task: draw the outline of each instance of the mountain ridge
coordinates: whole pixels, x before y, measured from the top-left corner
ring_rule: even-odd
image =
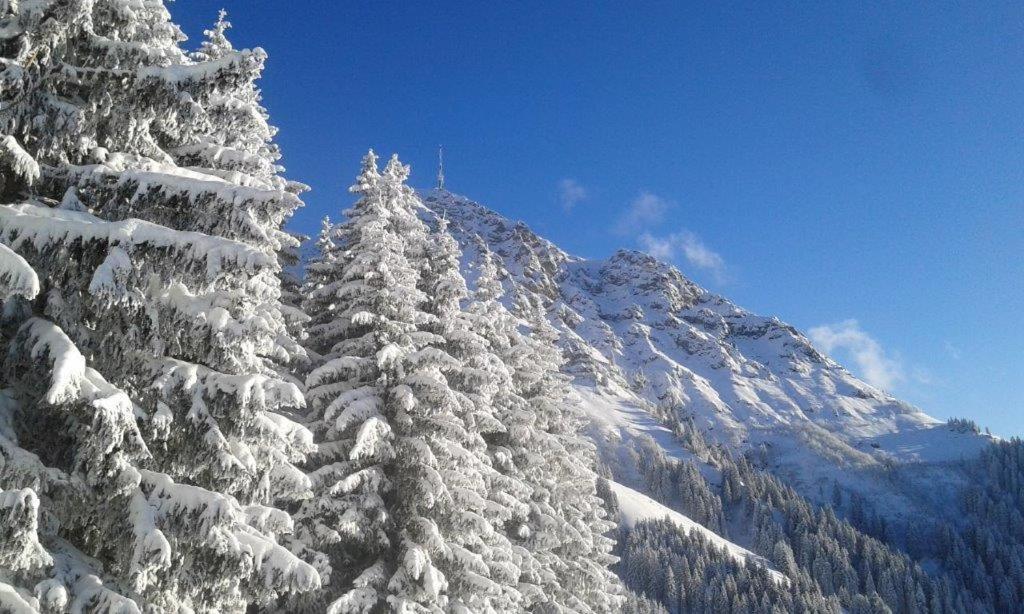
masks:
[[[918,408],[864,382],[815,347],[807,337],[777,317],[756,315],[689,280],[678,268],[637,250],[619,249],[603,260],[570,255],[520,222],[513,221],[471,199],[447,191],[433,190],[422,193],[427,216],[443,214],[464,252],[463,270],[471,287],[483,246],[498,256],[508,297],[524,295],[543,305],[552,324],[558,329],[568,361],[565,370],[579,386],[592,386],[602,394],[641,406],[664,422],[692,421],[707,439],[738,452],[758,452],[776,472],[798,486],[805,495],[822,500],[832,480],[867,495],[893,497],[892,489],[880,488],[867,478],[869,473],[896,464],[941,464],[975,456],[993,438],[952,428]],[[908,514],[913,506],[904,501],[892,505]]]

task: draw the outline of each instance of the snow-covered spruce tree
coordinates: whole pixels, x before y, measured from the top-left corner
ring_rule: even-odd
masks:
[[[293,523],[276,505],[308,496],[309,480],[294,466],[311,448],[311,434],[282,414],[303,403],[298,387],[278,379],[275,367],[302,353],[289,337],[280,305],[277,253],[295,243],[280,227],[299,203],[294,186],[277,176],[271,130],[256,134],[266,149],[228,141],[222,106],[266,122],[253,86],[262,69],[264,52],[224,50],[218,57],[190,57],[179,47],[184,38],[160,1],[66,0],[0,4],[0,241],[18,254],[0,253],[3,283],[27,277],[21,263],[39,280],[38,293],[6,291],[0,353],[4,389],[0,413],[0,509],[14,528],[0,550],[0,609],[22,606],[48,611],[133,611],[153,609],[231,612],[292,592],[313,590],[320,583],[316,571],[277,543]]]
[[[619,581],[608,568],[617,560],[611,553],[614,543],[609,534],[615,526],[607,520],[603,503],[596,491],[596,448],[579,433],[584,419],[573,397],[568,378],[561,373],[563,357],[557,345],[558,334],[544,316],[542,306],[520,299],[515,306],[528,325],[528,334],[521,335],[511,350],[509,358],[514,372],[513,383],[519,395],[527,401],[535,419],[526,456],[531,461],[527,472],[533,489],[525,543],[545,568],[553,572],[553,578],[546,580],[543,585],[556,611],[616,612],[621,601]]]
[[[409,169],[393,158],[381,174],[374,154],[370,151],[352,191],[361,197],[346,213],[347,221],[334,231],[327,222],[319,243],[324,251],[311,270],[311,286],[304,308],[311,314],[310,343],[321,362],[307,378],[311,425],[320,443],[312,473],[316,495],[300,510],[300,536],[309,543],[328,544],[330,583],[320,598],[330,612],[409,611],[508,611],[516,598],[516,571],[508,550],[489,522],[486,495],[488,464],[479,434],[473,430],[477,407],[449,384],[447,377],[463,367],[447,350],[459,340],[459,279],[445,259],[426,260],[427,227],[417,218],[418,198],[405,184]]]
[[[538,589],[522,582],[522,568],[537,565],[527,550],[514,546],[506,533],[507,526],[514,526],[515,508],[524,509],[530,490],[515,477],[504,476],[494,468],[486,438],[506,432],[506,427],[498,417],[495,402],[503,399],[501,391],[511,388],[511,377],[505,364],[492,350],[483,332],[489,324],[479,319],[480,314],[462,307],[470,296],[459,268],[462,254],[455,239],[447,230],[447,219],[435,219],[436,229],[431,235],[421,275],[421,287],[428,298],[424,309],[429,317],[424,328],[435,335],[435,343],[459,362],[446,370],[445,376],[458,397],[457,411],[467,429],[461,440],[467,453],[462,459],[449,459],[446,477],[454,487],[450,488],[459,510],[458,527],[453,527],[459,545],[485,565],[494,584],[481,586],[476,576],[469,575],[470,582],[452,587],[451,594],[472,611],[484,611],[489,608],[502,612],[519,611],[543,600]],[[515,482],[518,498],[507,497],[510,479]],[[481,594],[481,588],[493,589]]]
[[[328,353],[340,339],[339,330],[333,325],[337,306],[333,291],[322,289],[336,281],[336,274],[338,246],[336,241],[338,228],[327,215],[322,219],[320,231],[315,242],[316,251],[306,266],[302,290],[303,300],[300,308],[310,317],[305,326],[307,336],[304,342],[306,352],[312,364],[316,366],[322,365],[323,356]]]
[[[476,236],[475,247],[480,255],[474,292],[463,317],[469,320],[472,331],[486,342],[489,352],[478,357],[489,376],[491,388],[480,386],[477,394],[488,394],[493,415],[500,423],[500,428],[483,432],[491,462],[497,473],[489,488],[489,498],[496,503],[500,516],[497,524],[513,543],[521,573],[519,585],[524,607],[532,609],[552,602],[542,585],[556,577],[550,569],[544,567],[527,545],[529,535],[530,499],[535,490],[529,481],[537,475],[532,467],[543,460],[530,451],[536,437],[534,430],[535,418],[528,402],[517,393],[510,364],[506,363],[514,346],[523,343],[518,328],[519,322],[506,308],[501,301],[504,292],[492,254],[480,238]]]
[[[522,322],[502,304],[503,289],[495,261],[483,241],[478,239],[475,246],[480,255],[474,296],[466,311],[475,331],[486,340],[500,363],[491,371],[497,375],[497,389],[491,400],[494,415],[504,424],[502,430],[486,434],[489,452],[501,477],[493,483],[490,497],[505,506],[504,530],[520,551],[523,593],[535,611],[614,612],[622,608],[621,585],[608,568],[616,559],[609,554],[614,543],[606,534],[615,526],[606,520],[602,502],[596,495],[595,450],[578,434],[580,420],[569,393],[568,383],[560,374],[561,357],[549,326],[545,328],[537,309],[524,309],[533,319],[529,330],[541,333],[529,338],[521,328]]]
[[[458,252],[454,240],[443,228],[431,238],[418,214],[423,205],[406,183],[410,170],[393,157],[383,172],[389,200],[396,203],[395,229],[405,237],[411,257],[418,258],[418,285],[425,300],[420,308],[417,339],[418,351],[412,355],[405,379],[417,402],[397,417],[395,500],[403,514],[412,514],[414,528],[406,531],[402,565],[391,581],[391,586],[418,592],[419,572],[411,566],[410,555],[421,556],[418,551],[430,552],[447,582],[445,609],[456,612],[511,611],[519,597],[514,587],[519,574],[511,559],[511,544],[491,527],[486,492],[491,470],[486,461],[486,448],[479,431],[496,427],[486,404],[479,398],[470,398],[474,380],[480,384],[483,375],[453,356],[452,352],[470,360],[475,344],[459,309],[467,290],[458,269]],[[390,604],[423,603],[415,595],[389,599]],[[448,382],[451,376],[461,385],[462,394]]]
[[[253,80],[242,79],[214,94],[204,106],[205,116],[195,137],[187,140],[187,144],[171,151],[179,165],[201,167],[206,171],[231,179],[243,179],[244,183],[298,195],[310,189],[305,184],[285,179],[282,175],[284,168],[278,164],[282,154],[273,139],[278,130],[269,123],[269,115],[261,105],[261,95]],[[296,343],[304,334],[304,326],[309,318],[299,309],[301,282],[294,271],[300,264],[299,246],[305,236],[290,234],[281,238],[278,256],[281,267],[281,286],[280,307],[289,335],[280,339],[287,351],[275,360],[281,377],[292,380],[294,374],[305,370],[307,358],[301,345]],[[225,34],[231,25],[222,9],[213,28],[204,31],[205,39],[198,50],[189,55],[197,62],[216,62],[237,53]]]
[[[307,338],[317,365],[307,378],[308,422],[319,446],[310,463],[314,494],[299,510],[297,539],[306,544],[317,544],[328,556],[330,565],[322,570],[326,586],[307,606],[316,611],[329,606],[338,611],[376,608],[384,599],[386,580],[385,557],[391,545],[387,534],[391,521],[383,498],[391,487],[385,474],[385,465],[393,456],[393,434],[382,395],[397,386],[396,349],[412,352],[410,336],[413,331],[416,273],[405,257],[402,240],[390,229],[390,216],[376,157],[372,152],[364,158],[362,171],[351,191],[361,197],[347,213],[348,222],[335,230],[326,219],[318,244],[322,252],[310,268],[304,310],[311,315]],[[345,250],[335,249],[338,238],[345,242]]]

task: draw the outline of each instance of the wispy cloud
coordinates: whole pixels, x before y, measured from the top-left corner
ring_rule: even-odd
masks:
[[[958,346],[957,346],[948,340],[944,342],[944,349],[947,354],[953,359],[959,361],[962,357],[962,352]]]
[[[558,195],[559,201],[564,211],[569,212],[579,203],[587,199],[588,195],[588,190],[576,180],[572,178],[564,178],[558,182]]]
[[[912,382],[926,386],[933,386],[938,385],[942,382],[935,376],[931,370],[923,367],[916,366],[910,369],[910,378]]]
[[[727,280],[727,268],[724,259],[717,253],[711,249],[693,232],[684,229],[667,234],[657,233],[664,225],[665,217],[674,204],[666,199],[647,191],[642,191],[627,206],[612,228],[612,232],[619,235],[633,237],[640,249],[654,257],[669,262],[678,262],[682,259],[694,268],[709,272],[713,275],[716,282],[724,284]]]
[[[675,261],[680,255],[693,267],[710,272],[718,283],[725,283],[727,279],[727,270],[725,261],[718,253],[707,247],[699,237],[690,231],[682,231],[665,236],[659,237],[646,232],[640,235],[638,239],[641,249],[656,258],[668,261]]]
[[[664,199],[649,192],[643,191],[631,201],[624,212],[617,221],[613,229],[619,235],[635,235],[647,231],[650,227],[661,223],[666,212],[670,208],[670,203]]]
[[[875,387],[885,390],[889,390],[906,379],[906,370],[900,358],[886,351],[879,342],[862,329],[856,319],[848,319],[837,323],[818,326],[810,329],[808,333],[810,338],[820,349],[829,354],[841,353],[853,362],[860,377]],[[915,375],[915,380],[924,379]]]

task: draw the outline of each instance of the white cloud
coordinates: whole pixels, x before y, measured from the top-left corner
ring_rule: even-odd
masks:
[[[658,237],[654,236],[649,233],[644,233],[637,238],[642,250],[657,259],[666,261],[670,261],[674,259],[676,252],[676,247],[673,242],[671,237]]]
[[[720,276],[724,275],[725,269],[725,263],[723,259],[720,255],[709,248],[694,234],[690,232],[684,232],[672,236],[677,237],[677,241],[682,248],[687,261],[699,268],[712,271],[716,276]]]
[[[810,329],[808,333],[810,338],[820,349],[829,354],[841,352],[853,361],[860,376],[871,385],[884,390],[888,390],[906,379],[904,366],[899,358],[885,351],[881,344],[862,329],[856,319],[849,319],[838,323],[819,326]]]
[[[635,235],[644,231],[652,226],[660,223],[669,207],[669,202],[658,196],[643,190],[628,206],[626,210],[619,219],[614,229],[617,234],[624,235]]]
[[[652,230],[663,226],[665,214],[673,205],[670,201],[647,191],[641,191],[637,197],[632,200],[612,229],[616,234],[634,237],[641,249],[655,258],[669,262],[675,262],[682,258],[692,267],[712,273],[717,283],[727,282],[727,269],[724,259],[717,253],[705,245],[697,235],[687,230],[683,230],[666,235],[655,235]]]
[[[690,231],[682,231],[662,237],[655,236],[646,232],[640,235],[638,239],[641,249],[656,258],[668,261],[674,261],[680,254],[692,267],[711,272],[717,282],[722,283],[726,281],[726,265],[724,260],[719,254],[707,247],[699,237]]]
[[[572,178],[564,178],[558,183],[559,197],[559,201],[564,211],[569,212],[579,203],[583,201],[588,197],[588,190],[576,180]]]

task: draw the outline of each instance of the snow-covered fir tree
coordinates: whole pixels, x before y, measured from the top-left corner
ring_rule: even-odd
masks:
[[[420,284],[427,298],[425,309],[429,317],[424,328],[435,335],[435,344],[458,362],[446,368],[445,376],[457,397],[457,411],[465,430],[462,439],[465,451],[461,458],[450,458],[444,477],[451,485],[461,527],[454,527],[459,547],[467,552],[459,558],[475,559],[487,569],[486,580],[473,573],[461,575],[467,579],[459,586],[452,586],[451,594],[472,611],[508,611],[525,610],[538,596],[521,585],[522,568],[530,564],[530,554],[521,548],[515,548],[504,530],[510,518],[508,500],[504,498],[493,498],[498,483],[506,479],[493,466],[485,436],[506,431],[496,414],[495,399],[501,387],[511,382],[507,370],[499,357],[491,351],[487,340],[481,333],[483,322],[462,308],[469,296],[465,281],[460,272],[461,252],[456,241],[447,231],[447,221],[443,217],[435,220],[436,228],[429,236],[429,249],[425,250]]]
[[[596,451],[593,444],[579,433],[583,420],[567,378],[560,372],[564,359],[557,345],[557,333],[544,317],[543,307],[521,299],[516,305],[527,326],[527,333],[520,335],[510,354],[514,375],[513,386],[527,403],[533,418],[532,432],[524,456],[531,460],[526,473],[533,491],[529,500],[530,510],[525,532],[527,546],[553,576],[542,584],[554,604],[563,611],[617,612],[620,601],[617,579],[608,568],[616,559],[611,554],[614,542],[608,534],[615,526],[607,520],[603,503],[596,490]]]
[[[498,385],[490,400],[494,416],[503,424],[501,429],[485,435],[493,463],[501,475],[492,488],[491,497],[507,510],[503,524],[511,540],[524,551],[522,583],[535,597],[540,611],[618,611],[622,604],[619,581],[607,569],[615,559],[609,554],[613,543],[607,535],[614,525],[606,520],[602,502],[596,495],[594,448],[578,434],[579,418],[568,389],[568,383],[558,371],[562,358],[554,343],[553,331],[541,322],[538,309],[523,309],[532,319],[533,337],[522,319],[512,314],[501,301],[504,293],[497,264],[483,241],[476,237],[475,248],[480,255],[473,298],[465,310],[474,330],[487,341],[492,354],[490,373]]]
[[[244,183],[300,195],[309,189],[305,184],[285,179],[282,175],[284,168],[278,164],[282,154],[273,139],[278,130],[269,123],[269,115],[261,105],[261,95],[253,80],[242,79],[224,87],[203,106],[206,116],[199,134],[186,145],[174,149],[173,153],[179,165],[198,166],[231,179],[242,179]],[[289,335],[281,339],[287,346],[287,353],[280,357],[278,372],[288,380],[307,363],[301,344],[294,343],[302,337],[304,326],[309,317],[299,309],[301,281],[295,270],[301,265],[298,247],[305,237],[289,233],[279,241],[278,257],[281,268],[281,312],[285,319]],[[190,54],[193,60],[203,62],[219,61],[237,52],[225,33],[232,27],[225,10],[221,10],[214,26],[204,32],[205,38],[198,50]]]
[[[280,226],[299,204],[299,187],[279,177],[276,149],[254,86],[266,56],[261,50],[235,51],[223,36],[223,19],[201,52],[191,57],[180,47],[184,38],[159,0],[0,2],[0,235],[5,303],[2,330],[3,391],[0,418],[0,512],[8,521],[0,548],[0,609],[20,611],[155,611],[240,612],[288,593],[310,591],[320,585],[317,571],[278,543],[292,528],[292,518],[279,507],[309,496],[310,481],[296,466],[312,448],[311,433],[286,416],[304,403],[298,387],[278,377],[278,367],[304,355],[290,335],[281,309],[278,253],[296,244]],[[248,117],[242,140],[232,122]]]
[[[315,365],[322,363],[323,355],[328,353],[339,338],[332,326],[335,316],[336,303],[333,295],[330,291],[322,292],[322,288],[330,284],[335,274],[337,228],[328,215],[321,220],[321,227],[315,242],[315,253],[305,265],[302,293],[303,297],[301,308],[309,316],[304,328],[306,335],[304,346],[310,361]]]
[[[312,315],[309,337],[321,362],[307,378],[311,410],[310,423],[321,443],[312,474],[317,494],[299,513],[307,542],[330,544],[330,583],[321,598],[331,612],[362,612],[385,608],[397,611],[490,611],[517,598],[507,590],[517,579],[508,544],[502,544],[488,519],[485,452],[478,430],[466,420],[477,418],[472,401],[452,388],[446,377],[463,366],[447,349],[457,341],[461,276],[445,258],[425,259],[428,229],[417,216],[420,204],[406,182],[409,170],[394,157],[381,173],[371,151],[352,190],[361,197],[346,213],[346,222],[335,229],[327,223],[319,241],[322,253],[312,270],[306,310]]]
[[[543,611],[612,612],[621,604],[620,588],[607,567],[612,563],[610,528],[594,490],[593,450],[579,438],[552,339],[538,336],[534,342],[519,330],[519,322],[500,302],[501,291],[494,266],[484,267],[472,298],[459,271],[460,252],[441,217],[432,232],[420,219],[422,204],[405,182],[409,170],[393,158],[381,173],[371,151],[352,190],[360,197],[340,226],[325,220],[318,242],[319,254],[310,267],[303,309],[311,315],[308,345],[318,364],[308,377],[309,422],[320,445],[310,468],[316,494],[299,512],[300,538],[308,544],[329,544],[329,584],[310,608],[322,607],[338,613],[404,608],[479,612]]]
[[[393,430],[388,414],[395,412],[400,375],[398,360],[412,351],[411,335],[414,331],[416,272],[405,257],[402,238],[393,232],[376,156],[372,152],[363,160],[363,169],[351,191],[360,195],[359,201],[346,212],[349,221],[336,232],[345,247],[334,252],[333,228],[326,219],[319,243],[322,253],[310,270],[309,288],[303,308],[312,315],[307,335],[319,361],[307,379],[310,414],[307,419],[319,446],[311,462],[314,496],[299,510],[300,538],[307,544],[319,544],[330,559],[324,575],[329,582],[313,607],[329,606],[336,611],[368,611],[384,602],[389,578],[387,565],[396,563],[389,555],[392,520],[384,498],[392,488],[384,467],[394,457]]]

